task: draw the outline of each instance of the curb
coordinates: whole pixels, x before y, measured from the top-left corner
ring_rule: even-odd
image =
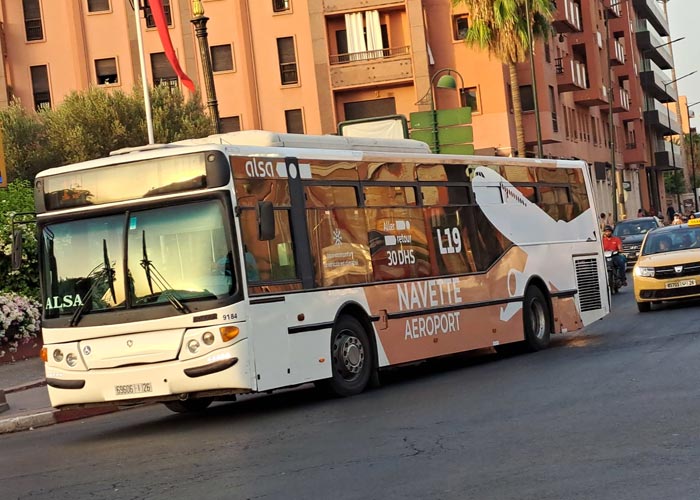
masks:
[[[106,406],[102,407],[66,409],[67,410],[54,409],[27,415],[21,415],[4,419],[0,419],[0,434],[19,432],[52,425],[59,423],[67,422],[115,412],[120,410],[115,406]]]
[[[37,379],[37,380],[23,384],[3,389],[5,394],[10,394],[16,392],[22,391],[28,389],[39,387],[46,385],[46,379]]]
[[[9,410],[9,404],[7,403],[4,390],[0,389],[0,413]]]

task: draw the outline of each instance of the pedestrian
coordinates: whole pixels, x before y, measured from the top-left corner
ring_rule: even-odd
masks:
[[[672,220],[671,225],[679,225],[683,223],[680,213],[675,213]]]
[[[612,213],[608,213],[607,215],[606,224],[612,226],[614,226],[613,217],[612,218]]]
[[[646,214],[643,208],[639,208],[637,214],[637,218],[645,217],[646,215]]]
[[[601,234],[604,232],[604,228],[607,224],[606,216],[604,212],[600,213],[599,226]]]
[[[667,208],[667,215],[669,223],[673,223],[675,212],[676,214],[675,210],[672,205],[669,205]]]

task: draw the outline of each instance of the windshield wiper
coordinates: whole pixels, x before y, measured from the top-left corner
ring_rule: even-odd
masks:
[[[94,292],[99,284],[105,280],[108,284],[113,301],[116,305],[116,294],[114,286],[116,272],[110,263],[108,253],[106,240],[103,238],[103,262],[94,267],[87,276],[86,279],[93,278],[93,282],[83,298],[81,305],[74,311],[69,325],[72,327],[78,324],[84,313],[87,304],[91,302]]]
[[[172,287],[158,270],[148,257],[145,230],[142,230],[142,259],[139,263],[144,270],[151,294],[154,294],[153,283],[157,285],[161,292],[177,311],[183,314],[187,314],[191,312],[176,296],[172,291]]]

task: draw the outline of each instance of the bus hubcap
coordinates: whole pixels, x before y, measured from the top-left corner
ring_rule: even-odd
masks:
[[[363,367],[365,355],[363,345],[357,337],[345,334],[340,336],[339,337],[338,349],[343,367],[348,375],[355,375],[359,373]]]
[[[530,315],[531,313],[531,325],[532,331],[538,339],[544,338],[545,332],[545,315],[544,310],[542,306],[538,301],[534,301],[531,306]]]

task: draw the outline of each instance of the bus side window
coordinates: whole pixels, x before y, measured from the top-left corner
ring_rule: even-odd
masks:
[[[244,256],[246,271],[249,281],[273,282],[297,279],[294,251],[289,218],[289,209],[274,209],[276,232],[274,239],[267,241],[261,241],[258,237],[258,224],[255,210],[249,209],[242,209],[240,218],[242,235],[245,251]]]

